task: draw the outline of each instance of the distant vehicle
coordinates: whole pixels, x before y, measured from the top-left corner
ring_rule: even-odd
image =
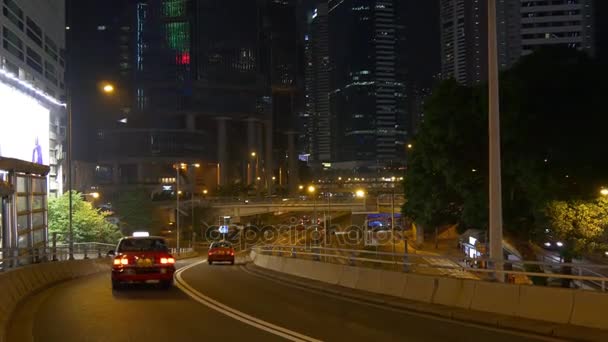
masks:
[[[302,216],[300,220],[300,224],[302,225],[306,225],[311,223],[312,221],[310,217],[306,216]]]
[[[557,251],[561,250],[564,246],[564,241],[563,243],[560,239],[556,238],[550,229],[545,229],[541,247],[547,250],[553,251]]]
[[[210,246],[208,254],[208,258],[207,260],[209,265],[211,265],[215,262],[230,262],[233,266],[235,262],[235,252],[232,244],[226,241],[221,241],[219,242],[213,242]]]
[[[112,290],[119,290],[122,284],[141,283],[156,283],[160,284],[162,288],[167,289],[171,288],[173,284],[173,275],[175,271],[175,259],[170,253],[165,239],[161,237],[139,236],[122,238],[118,243],[116,250],[107,254],[114,257],[111,276]]]

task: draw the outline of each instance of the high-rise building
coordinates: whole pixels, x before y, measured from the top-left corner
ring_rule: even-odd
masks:
[[[33,251],[42,249],[48,245],[48,196],[55,196],[63,193],[65,125],[64,69],[66,65],[64,50],[65,25],[64,0],[44,1],[4,0],[0,5],[0,94],[0,247],[4,250],[15,250],[17,260],[4,260],[8,266],[40,261]]]
[[[401,70],[400,42],[399,37],[403,37],[403,26],[399,24],[400,17],[397,8],[398,0],[333,0],[328,2],[329,10],[329,31],[331,74],[330,110],[332,121],[332,144],[336,147],[332,160],[337,161],[348,161],[365,162],[374,167],[399,162],[403,155],[405,138],[407,134],[405,112],[406,93],[404,76]]]
[[[593,0],[565,0],[537,1],[521,0],[521,51],[523,56],[532,53],[535,49],[546,46],[554,46],[559,45],[586,51],[593,55],[595,50],[594,33]]]
[[[549,1],[513,0],[497,0],[497,39],[500,68],[509,68],[522,56],[528,55],[537,49],[548,46],[564,46],[588,52],[592,56],[595,52],[595,41],[594,4],[593,0],[553,0]],[[487,77],[487,2],[480,0],[441,0],[440,5],[441,28],[442,66],[443,79],[452,78],[463,84],[473,84],[485,81]]]
[[[49,194],[54,195],[63,193],[64,164],[66,128],[66,116],[65,107],[60,105],[65,99],[64,71],[65,67],[65,5],[64,0],[37,2],[18,0],[4,0],[0,6],[2,10],[0,17],[1,40],[0,49],[0,70],[26,84],[37,92],[43,93],[51,101],[45,101],[44,106],[50,111],[49,124],[49,142],[39,142],[49,150],[49,159],[43,161],[45,165],[50,165],[49,182]],[[7,122],[11,118],[4,118],[2,122]],[[2,113],[7,109],[3,103]],[[11,115],[22,115],[16,112]]]
[[[305,76],[305,124],[304,128],[306,135],[305,149],[310,155],[311,162],[327,162],[332,160],[332,146],[331,142],[332,130],[332,121],[330,117],[330,105],[329,101],[330,83],[330,68],[328,18],[328,3],[324,2],[319,4],[308,16],[308,29],[304,38],[306,63]]]
[[[486,0],[440,0],[440,18],[441,32],[442,74],[445,79],[452,78],[463,84],[472,84],[480,82],[487,78],[487,22],[487,11]]]

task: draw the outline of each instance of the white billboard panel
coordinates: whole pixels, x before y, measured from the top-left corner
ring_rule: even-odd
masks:
[[[41,105],[36,99],[6,84],[0,82],[0,157],[13,158],[44,165],[49,165],[49,132],[50,110]]]

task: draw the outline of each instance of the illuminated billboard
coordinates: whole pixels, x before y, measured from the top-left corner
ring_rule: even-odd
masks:
[[[49,165],[49,132],[50,110],[42,105],[34,98],[6,84],[0,82],[0,157],[13,158],[44,165]]]

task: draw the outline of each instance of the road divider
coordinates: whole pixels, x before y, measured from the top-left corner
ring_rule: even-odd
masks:
[[[76,260],[56,262],[48,262],[39,264],[29,265],[9,270],[0,274],[0,342],[6,341],[6,329],[10,323],[11,317],[17,306],[28,297],[59,282],[77,278],[109,270],[110,263],[109,259],[89,259],[85,260]]]
[[[252,252],[251,259],[256,266],[291,275],[377,294],[388,295],[414,301],[440,305],[457,309],[466,309],[472,312],[497,314],[507,318],[511,317],[546,322],[554,325],[551,331],[557,336],[571,327],[577,329],[581,327],[608,330],[608,319],[602,314],[608,306],[608,293],[580,290],[509,284],[406,273],[327,263],[312,260],[289,257],[281,257]]]

